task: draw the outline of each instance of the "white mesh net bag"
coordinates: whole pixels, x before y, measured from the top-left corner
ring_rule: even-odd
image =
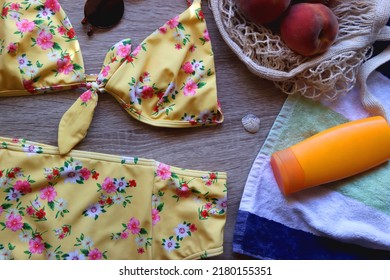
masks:
[[[279,35],[266,27],[261,25],[256,25],[245,19],[238,9],[234,0],[208,0],[219,30],[226,43],[246,65],[249,70],[260,77],[273,81],[277,87],[287,94],[299,94],[315,100],[320,99],[332,101],[336,99],[342,94],[348,93],[359,79],[365,84],[364,71],[368,76],[374,69],[362,71],[363,65],[372,56],[372,44],[378,40],[390,40],[390,29],[386,24],[390,15],[390,0],[331,0],[329,4],[330,9],[334,12],[339,22],[339,33],[335,42],[326,53],[313,57],[304,57],[290,50],[281,40]],[[372,107],[367,109],[376,114],[385,114],[373,112],[378,105],[368,93],[362,93],[362,101],[365,106]],[[371,68],[375,68],[386,61],[390,60],[388,47],[377,60]]]

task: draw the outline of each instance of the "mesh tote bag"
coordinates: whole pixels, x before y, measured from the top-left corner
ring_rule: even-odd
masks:
[[[260,77],[273,81],[277,87],[287,94],[299,94],[312,99],[336,100],[339,96],[350,91],[357,81],[362,84],[361,100],[365,108],[373,114],[385,115],[377,101],[366,91],[365,82],[371,72],[385,62],[390,60],[389,47],[376,57],[372,58],[372,45],[376,40],[390,41],[390,27],[386,25],[390,15],[390,0],[331,0],[329,4],[330,9],[334,12],[339,22],[339,34],[334,44],[323,54],[313,57],[305,57],[295,53],[282,42],[278,33],[264,26],[255,24],[245,19],[236,6],[235,0],[208,0],[220,33],[227,44],[252,73]]]

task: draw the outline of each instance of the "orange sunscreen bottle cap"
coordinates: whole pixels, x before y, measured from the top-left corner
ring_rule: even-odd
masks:
[[[272,155],[271,160],[271,164],[274,174],[275,178],[280,189],[284,195],[288,195],[294,192],[298,191],[297,186],[301,186],[303,189],[305,178],[304,171],[301,166],[299,162],[293,152],[289,148],[284,150],[276,152]]]

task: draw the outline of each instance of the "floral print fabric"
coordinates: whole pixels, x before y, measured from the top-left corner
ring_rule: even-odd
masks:
[[[167,126],[189,126],[214,124],[223,122],[223,116],[217,99],[216,90],[214,56],[205,20],[199,0],[195,0],[189,8],[181,14],[167,21],[133,50],[129,48],[124,49],[123,45],[116,46],[116,58],[110,61],[122,61],[120,67],[107,80],[105,89],[115,97],[130,114],[142,121],[156,125]],[[122,77],[128,77],[125,84]]]
[[[41,93],[49,91],[68,89],[74,86],[82,85],[85,81],[83,62],[75,32],[68,18],[57,0],[0,0],[0,69],[5,70],[0,77],[0,96],[17,95],[32,93]]]
[[[107,53],[101,70],[96,79],[88,85],[88,90],[82,94],[62,118],[59,129],[59,146],[61,154],[65,154],[73,148],[87,133],[96,106],[98,102],[98,93],[104,90],[114,96],[124,109],[135,118],[152,125],[167,127],[187,127],[219,124],[223,122],[223,115],[217,97],[214,57],[207,27],[201,8],[200,0],[195,0],[193,4],[181,14],[167,21],[134,49],[130,39],[125,39],[112,46]]]
[[[66,156],[60,156],[56,148],[19,139],[0,138],[0,259],[87,259],[91,260],[104,259],[172,259],[201,258],[222,253],[223,231],[226,218],[226,174],[219,172],[206,172],[181,169],[150,160],[95,154],[90,156],[83,152],[75,151]]]
[[[0,77],[0,97],[27,94],[43,93],[56,90],[85,86],[87,90],[66,113],[60,128],[61,138],[69,147],[65,147],[60,142],[61,153],[66,153],[81,140],[78,135],[85,135],[92,119],[99,92],[106,91],[113,95],[128,113],[139,120],[156,126],[171,127],[186,127],[218,124],[223,122],[223,115],[217,99],[216,77],[212,47],[200,0],[196,0],[182,13],[167,21],[134,49],[130,39],[124,39],[110,48],[103,63],[101,71],[97,77],[86,77],[81,53],[74,29],[57,0],[0,0],[0,68],[3,73]]]

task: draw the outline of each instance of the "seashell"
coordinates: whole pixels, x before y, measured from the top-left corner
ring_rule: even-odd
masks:
[[[241,121],[246,131],[250,132],[251,133],[256,133],[260,128],[260,120],[256,115],[252,114],[247,114],[249,115],[244,116]]]

